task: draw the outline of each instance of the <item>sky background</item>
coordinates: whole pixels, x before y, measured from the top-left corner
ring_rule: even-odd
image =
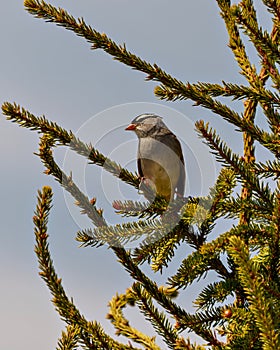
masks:
[[[1,4],[0,34],[1,38],[0,75],[0,103],[14,101],[38,116],[43,114],[65,128],[74,132],[85,141],[90,142],[104,153],[134,171],[136,167],[135,159],[137,143],[134,135],[124,131],[125,126],[138,114],[146,112],[159,113],[182,142],[187,166],[188,184],[186,195],[207,194],[208,187],[213,185],[218,169],[211,156],[195,135],[193,123],[200,118],[208,121],[237,153],[241,151],[241,135],[234,133],[232,126],[212,114],[185,101],[175,103],[160,101],[153,94],[155,82],[146,82],[144,74],[132,70],[101,51],[92,51],[85,40],[64,29],[34,18],[23,9],[23,1],[6,1]],[[45,350],[54,348],[63,326],[50,301],[50,293],[39,276],[35,254],[32,218],[36,202],[36,191],[44,185],[53,186],[54,200],[49,225],[50,247],[56,268],[66,290],[86,317],[100,321],[111,335],[113,329],[105,318],[108,302],[116,292],[122,293],[130,285],[131,279],[118,263],[112,252],[106,248],[80,248],[74,238],[77,231],[89,225],[55,181],[43,174],[43,167],[38,157],[34,155],[38,148],[38,135],[9,122],[2,116],[0,120],[1,193],[0,248],[0,274],[1,278],[0,299],[0,325],[1,331],[0,350],[37,349]],[[126,43],[126,48],[151,63],[155,63],[180,80],[194,82],[201,81],[219,83],[223,80],[235,83],[245,83],[227,45],[227,34],[215,1],[196,0],[160,1],[127,1],[64,0],[50,2],[64,8],[76,17],[84,17],[85,21],[100,32],[104,32],[118,43]],[[134,191],[101,171],[63,150],[59,150],[55,156],[67,171],[73,171],[74,177],[89,197],[98,197],[98,206],[104,207],[108,222],[115,223],[122,219],[113,214],[111,203],[113,199],[138,198]],[[193,294],[201,287],[201,282],[189,290],[179,302],[190,310]],[[151,332],[150,328],[145,326],[142,318],[129,309],[128,314],[144,331]],[[188,252],[181,249],[170,270],[174,272],[177,264]],[[259,16],[263,23],[267,23],[267,15],[258,0]],[[145,271],[160,281],[148,268],[144,267]],[[249,47],[249,53],[257,64],[257,59]]]

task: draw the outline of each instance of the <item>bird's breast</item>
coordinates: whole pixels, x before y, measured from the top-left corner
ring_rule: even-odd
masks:
[[[174,194],[175,189],[177,185],[180,174],[181,161],[176,153],[165,144],[155,139],[151,138],[143,138],[139,140],[138,156],[141,168],[141,172],[144,177],[152,181],[156,188],[158,193],[168,198]]]

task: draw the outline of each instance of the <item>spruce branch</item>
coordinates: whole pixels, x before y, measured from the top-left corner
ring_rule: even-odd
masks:
[[[246,52],[245,46],[241,38],[236,21],[236,6],[230,6],[230,2],[226,0],[217,0],[217,3],[221,10],[221,15],[224,20],[229,36],[229,45],[241,70],[241,74],[245,76],[250,85],[255,86],[259,81],[255,66],[251,64]]]
[[[80,327],[76,325],[68,325],[65,332],[62,332],[61,338],[59,339],[57,348],[55,349],[60,350],[76,350],[78,349],[79,341]]]
[[[48,120],[45,116],[37,117],[16,103],[4,102],[2,105],[2,111],[6,118],[8,120],[19,125],[19,126],[33,130],[43,134],[47,134],[51,136],[53,140],[58,142],[63,145],[70,144],[74,136],[72,132],[67,131],[56,123]]]
[[[90,144],[88,145],[83,143],[82,141],[75,137],[74,136],[69,146],[72,150],[88,159],[89,160],[89,164],[93,164],[101,167],[105,170],[110,173],[114,176],[130,185],[135,186],[133,187],[138,188],[140,183],[139,177],[136,173],[132,173],[115,162],[102,154],[95,148]]]
[[[279,300],[280,296],[280,273],[279,275],[280,267],[280,182],[278,179],[277,184],[275,199],[275,207],[271,219],[271,234],[268,240],[268,244],[270,251],[268,262],[268,266],[270,265],[271,267],[269,275],[270,275],[270,280],[273,281],[274,288],[274,292],[271,291],[271,294],[276,293]]]
[[[249,242],[252,247],[259,247],[268,244],[269,240],[269,236],[265,236],[267,232],[270,232],[269,225],[265,224],[254,223],[250,222],[252,223],[242,225],[238,224],[237,226],[233,226],[230,230],[225,232],[221,234],[215,239],[209,242],[203,244],[200,249],[201,254],[212,255],[225,252],[227,251],[227,247],[230,243],[230,237],[241,237],[245,238]],[[233,277],[229,275],[228,277]]]
[[[255,163],[255,149],[254,144],[255,140],[249,132],[245,131],[243,133],[243,154],[244,164],[249,167],[253,168],[252,167]],[[254,122],[256,112],[257,104],[256,102],[247,100],[244,105],[245,105],[244,117],[242,118],[246,121],[253,124]],[[241,193],[241,198],[244,203],[252,198],[253,190],[250,185],[247,179],[244,179],[243,181]],[[247,209],[244,204],[244,208],[241,212],[240,217],[240,224],[248,224],[250,220],[251,216],[251,211]],[[259,133],[262,134],[264,133]]]
[[[235,291],[237,287],[238,288],[237,282],[233,278],[230,278],[216,282],[208,284],[199,294],[194,303],[198,308],[203,310],[212,308],[216,303],[223,303],[229,295],[233,296]]]
[[[137,343],[143,345],[146,349],[157,350],[161,350],[155,343],[155,337],[150,337],[144,334],[131,326],[130,325],[128,320],[124,316],[122,310],[127,304],[131,302],[131,298],[130,298],[125,294],[120,295],[116,294],[109,303],[110,310],[108,314],[107,313],[107,318],[111,321],[114,326],[116,330],[116,335],[122,335],[128,338]]]
[[[262,201],[262,199],[255,198],[247,199],[241,199],[240,195],[236,195],[236,198],[231,197],[223,202],[223,207],[221,211],[221,215],[228,219],[236,219],[240,218],[241,213],[245,210],[251,213],[251,221],[255,223],[264,220],[264,222],[271,222],[272,208],[267,206],[265,202]]]
[[[202,82],[194,83],[193,84],[187,83],[191,94],[192,92],[193,99],[198,104],[222,116],[222,110],[227,111],[223,115],[236,117],[235,112],[227,106],[220,103],[216,100],[209,98],[205,100],[204,96],[215,97],[230,97],[234,100],[238,100],[249,99],[270,106],[272,105],[279,106],[280,102],[280,96],[275,92],[264,88],[263,85],[255,87],[240,85],[235,84],[223,81],[222,85],[218,84]],[[183,94],[181,90],[176,90],[176,88],[161,85],[156,87],[155,92],[159,98],[171,101],[190,99],[190,96]],[[201,97],[201,102],[196,98],[200,95]]]
[[[254,137],[251,132],[252,128],[249,128],[243,132],[244,153],[244,162],[251,166],[255,164],[255,153],[254,142],[259,141],[264,146],[277,156],[279,155],[279,137],[278,132],[274,132],[278,127],[279,114],[272,109],[270,104],[266,104],[262,104],[263,110],[267,118],[272,130],[272,137],[266,133],[255,128],[259,137]],[[244,103],[245,109],[243,119],[246,123],[254,124],[257,105],[257,101],[247,100],[245,104]],[[279,75],[279,73],[271,68],[271,64],[267,68],[267,64],[264,64],[258,77],[260,79],[257,82],[259,86],[264,86],[265,83],[269,75],[272,75],[272,80],[275,81],[273,77]],[[254,9],[251,0],[244,0],[242,4],[250,18],[250,13],[254,13],[251,20],[253,26],[257,28],[257,21]],[[253,193],[251,187],[247,185],[247,180],[244,180],[241,193],[241,197],[244,202],[251,199]],[[240,216],[240,224],[248,224],[251,216],[250,210],[243,209]],[[277,30],[274,24],[271,34],[272,43],[275,41]],[[273,61],[272,65],[274,65]],[[251,86],[253,86],[251,82]]]
[[[176,198],[176,200],[168,203],[164,197],[158,195],[154,198],[152,204],[150,201],[146,202],[127,200],[124,201],[116,200],[113,202],[113,206],[117,213],[123,216],[128,217],[139,217],[140,219],[147,218],[153,218],[159,215],[165,214],[165,217],[169,213],[179,212],[182,207],[187,203],[196,201],[198,199],[191,197],[185,198]],[[142,190],[142,183],[141,188]],[[145,191],[146,194],[146,188]]]
[[[273,207],[273,194],[270,189],[268,184],[264,184],[260,182],[257,176],[252,172],[253,168],[249,165],[239,156],[231,151],[220,138],[212,128],[209,128],[208,123],[206,125],[202,120],[195,123],[197,129],[201,135],[206,141],[210,148],[212,149],[218,160],[223,162],[225,166],[231,166],[234,170],[239,178],[247,182],[252,190],[256,193],[257,196],[263,200],[263,202],[271,208]]]
[[[271,105],[279,107],[280,105],[280,95],[276,92],[267,89],[262,85],[257,88],[249,86],[245,86],[241,84],[239,85],[223,81],[223,85],[216,84],[210,83],[199,82],[196,84],[192,84],[203,92],[213,97],[232,97],[233,100],[237,100],[248,99],[258,102],[262,104]]]
[[[116,213],[121,215],[125,217],[139,217],[139,219],[148,218],[152,218],[156,217],[156,216],[164,213],[166,209],[166,201],[160,200],[159,198],[155,198],[155,200],[153,203],[128,200],[123,201],[119,200],[115,200],[112,205],[116,211]]]
[[[272,178],[275,180],[279,178],[280,176],[280,164],[279,160],[275,160],[271,161],[269,160],[264,163],[260,162],[255,164],[257,173],[262,177],[268,178]]]
[[[89,145],[85,144],[74,135],[72,131],[68,131],[60,127],[57,123],[47,120],[45,116],[37,117],[23,108],[16,104],[5,102],[2,106],[2,111],[9,121],[15,122],[21,126],[32,130],[37,131],[41,134],[48,134],[54,141],[53,147],[56,144],[61,145],[65,145],[80,155],[86,158],[93,164],[103,167],[104,169],[123,181],[138,188],[140,182],[138,176],[121,167],[121,166],[110,159],[101,153],[90,144]]]
[[[268,11],[272,13],[272,15],[273,13],[275,18],[272,20],[275,22],[280,21],[280,13],[279,4],[277,0],[262,0],[264,4],[268,9]]]
[[[196,244],[197,238],[194,233],[191,227],[185,224],[186,223],[179,222],[178,225],[164,235],[155,239],[155,237],[149,237],[139,244],[139,247],[135,248],[133,252],[133,257],[134,261],[138,264],[143,264],[146,260],[149,264],[152,262],[151,266],[154,271],[162,271],[163,267],[167,267],[170,260],[174,257],[176,248],[180,245],[185,241],[190,241],[194,244]]]
[[[214,113],[221,116],[226,120],[234,124],[240,124],[241,119],[238,113],[233,110],[226,105],[217,100],[213,99],[209,93],[207,92],[205,88],[201,88],[201,84],[190,84],[188,81],[186,84],[187,90],[186,92],[180,88],[178,89],[175,85],[169,86],[166,84],[161,84],[155,88],[155,95],[161,99],[165,99],[169,101],[173,101],[187,99],[194,101],[196,106],[201,106],[212,111]]]
[[[73,303],[67,296],[64,290],[60,279],[56,274],[50,254],[47,240],[48,238],[47,228],[48,218],[51,207],[52,197],[53,195],[50,187],[43,187],[42,191],[38,191],[38,202],[33,220],[35,227],[34,231],[36,239],[35,252],[38,259],[40,271],[40,275],[47,285],[53,297],[52,301],[61,317],[68,325],[72,325],[76,330],[80,329],[79,334],[80,342],[90,349],[120,349],[124,350],[130,348],[115,341],[105,333],[100,325],[96,322],[89,322],[81,315],[79,311]]]
[[[223,0],[217,0],[218,4],[221,8],[223,17],[229,34],[229,44],[242,71],[251,87],[261,92],[266,81],[269,75],[277,88],[279,85],[279,74],[274,62],[279,58],[277,42],[278,30],[275,24],[273,28],[270,37],[267,32],[263,32],[258,26],[256,14],[253,4],[251,0],[243,0],[237,5],[230,5],[230,2]],[[245,108],[243,120],[249,127],[243,131],[244,149],[244,162],[251,165],[255,162],[254,143],[257,140],[277,156],[279,155],[279,145],[278,134],[268,135],[263,132],[259,132],[254,125],[254,119],[256,111],[257,103],[262,101],[247,100],[245,103]],[[259,75],[257,75],[255,67],[250,65],[245,49],[244,45],[241,40],[238,25],[242,27],[253,43],[256,49],[262,58],[263,66]],[[271,107],[271,103],[262,103],[263,109],[271,125],[273,132],[278,124],[276,114]],[[251,198],[252,194],[252,187],[247,185],[247,180],[244,180],[242,189],[241,198],[245,201]],[[241,213],[240,218],[240,224],[248,223],[250,219],[250,212],[244,209]],[[252,136],[252,130],[258,131]]]
[[[170,314],[181,315],[180,319],[184,323],[184,327],[187,327],[188,321],[184,321],[184,319],[190,320],[191,316],[180,308],[162,293],[151,280],[147,278],[133,262],[128,252],[127,252],[122,248],[113,246],[115,247],[111,247],[118,257],[120,261],[128,271],[132,277],[139,281],[159,303],[168,310]],[[65,187],[76,199],[82,207],[85,206],[84,210],[86,214],[91,216],[87,203],[91,203],[85,198],[74,184],[72,179],[67,178],[61,171],[54,161],[50,149],[53,144],[50,136],[46,135],[42,137],[40,151],[40,155],[42,159],[52,175],[60,182],[62,178],[64,179]],[[207,335],[207,340],[211,343],[216,341],[214,337],[211,337],[211,333],[202,331],[200,327],[199,328],[195,322],[194,330],[190,324],[189,328],[201,333],[202,336]],[[96,220],[95,223],[98,227],[104,226],[104,222]],[[91,210],[92,206],[90,206]]]
[[[212,201],[211,206],[208,211],[205,218],[202,222],[198,227],[200,232],[201,238],[201,242],[204,243],[208,234],[212,232],[216,220],[220,217],[223,210],[223,205],[225,201],[229,198],[232,193],[233,189],[236,185],[236,177],[234,172],[232,168],[222,168],[218,177],[216,181],[212,196],[211,197]],[[196,248],[200,248],[198,245]]]
[[[247,108],[247,112],[245,111],[244,115],[240,115],[225,105],[218,101],[213,102],[209,95],[204,92],[203,95],[201,92],[201,102],[197,103],[206,108],[208,108],[216,114],[221,116],[225,120],[231,124],[235,125],[241,132],[245,132],[252,138],[253,138],[266,148],[276,155],[280,155],[280,138],[278,134],[273,133],[271,134],[260,129],[258,126],[254,125],[253,121],[246,118],[248,112],[252,110],[252,104],[249,104]],[[279,121],[278,115],[265,103],[265,111],[270,119],[271,121],[271,125],[275,128]],[[169,91],[166,87],[161,87],[156,90],[156,94],[159,93],[159,97],[166,98],[165,93],[166,92]],[[256,108],[256,104],[255,100],[249,100],[254,104],[254,108]],[[177,98],[177,92],[174,93],[175,99]],[[210,98],[211,103],[208,103]],[[163,94],[161,94],[164,90],[165,92]],[[193,86],[189,88],[193,89]]]
[[[206,217],[198,226],[199,234],[190,236],[197,238],[194,240],[185,239],[189,244],[195,247],[196,251],[190,255],[183,262],[176,275],[172,277],[170,281],[174,287],[186,287],[188,283],[192,283],[195,278],[199,278],[207,271],[213,269],[218,272],[222,276],[230,276],[224,265],[219,258],[211,253],[209,256],[200,254],[199,250],[202,248],[206,240],[207,236],[212,230],[216,220],[219,216],[222,209],[224,200],[231,194],[232,190],[236,183],[234,172],[230,169],[225,168],[221,170],[215,186],[215,193],[212,199],[211,207],[206,215]],[[165,245],[159,245],[159,247],[163,247],[169,244],[165,243]],[[157,251],[157,259],[161,256]],[[161,250],[166,251],[165,248],[161,248]],[[171,245],[173,241],[169,239]],[[184,215],[182,220],[184,222]],[[177,241],[175,241],[176,245]]]
[[[188,257],[184,259],[181,265],[178,269],[175,275],[169,278],[170,285],[174,288],[185,288],[192,283],[197,279],[198,280],[208,272],[211,270],[218,272],[222,276],[229,276],[230,274],[225,267],[219,258],[219,251],[214,253],[212,252],[208,254],[206,252],[202,253],[199,251],[195,251],[188,256]]]
[[[135,263],[140,264],[145,261],[152,262],[151,268],[155,271],[162,271],[163,267],[168,265],[168,263],[175,254],[175,249],[184,241],[191,241],[193,245],[197,243],[197,236],[195,236],[192,229],[180,221],[175,227],[169,222],[164,222],[160,220],[138,220],[140,221],[120,224],[113,226],[103,226],[93,229],[89,229],[78,231],[76,239],[83,247],[92,246],[98,246],[106,243],[110,246],[123,246],[128,242],[132,242],[139,239],[143,239],[137,248],[136,247],[133,253],[133,258]]]
[[[159,232],[159,235],[164,235],[166,230],[168,230],[160,221],[156,220],[139,220],[139,221],[120,224],[113,226],[100,226],[94,229],[89,229],[82,231],[78,231],[76,239],[84,246],[95,246],[98,241],[101,245],[106,243],[110,246],[122,246],[129,242],[137,240],[143,237],[143,235],[152,235],[154,231]]]
[[[240,126],[240,118],[237,113],[233,111],[228,107],[213,99],[208,95],[196,89],[195,86],[188,83],[184,84],[163,71],[156,65],[152,65],[142,60],[126,50],[125,46],[119,46],[105,35],[93,30],[89,25],[88,27],[82,19],[76,20],[64,10],[60,9],[57,9],[51,5],[44,2],[45,1],[26,0],[25,3],[26,9],[35,16],[55,23],[75,32],[77,34],[84,37],[93,44],[93,48],[100,48],[111,55],[116,59],[130,66],[147,74],[149,79],[157,81],[163,84],[166,88],[177,89],[178,93],[194,101],[197,105],[201,105],[212,110],[216,113],[223,116],[227,120],[231,121],[235,120],[235,126],[237,122]],[[256,78],[253,68],[250,70],[254,82]],[[243,66],[247,66],[246,62]],[[279,153],[279,146],[277,147]],[[279,140],[277,140],[278,144],[279,145]]]
[[[274,83],[275,87],[279,87],[280,79],[279,72],[275,65],[280,62],[279,59],[279,52],[277,43],[274,42],[271,37],[267,31],[263,31],[259,28],[257,20],[256,11],[251,0],[242,0],[239,6],[235,6],[235,14],[237,22],[243,29],[245,33],[250,39],[254,45],[257,51],[262,59],[262,64],[266,71],[269,75]]]
[[[115,59],[124,64],[144,73],[147,75],[146,79],[161,82],[167,85],[179,87],[184,90],[187,90],[185,84],[174,78],[165,72],[155,64],[150,64],[127,50],[125,45],[118,45],[104,33],[101,33],[93,29],[84,22],[83,18],[78,18],[77,20],[63,9],[52,6],[44,1],[34,0],[25,0],[24,4],[27,11],[37,18],[41,18],[48,22],[53,22],[60,26],[72,31],[78,35],[86,39],[92,45],[92,49],[101,49],[112,56]]]
[[[223,315],[227,320],[226,327],[223,325],[219,330],[220,335],[226,336],[228,340],[227,345],[225,349],[237,350],[242,349],[263,349],[259,337],[258,330],[255,324],[254,317],[253,319],[252,314],[248,313],[247,308],[239,308],[231,304],[228,309],[225,309]],[[229,318],[227,314],[228,310],[230,316]]]
[[[215,344],[219,343],[216,338],[210,330],[205,331],[203,327],[198,321],[195,315],[192,315],[188,313],[179,306],[173,302],[170,298],[166,296],[163,290],[158,287],[156,283],[146,276],[133,261],[129,252],[122,248],[116,247],[110,247],[115,253],[121,263],[129,273],[133,279],[139,282],[151,296],[154,300],[158,302],[171,316],[175,317],[178,324],[178,329],[182,330],[189,329],[195,332],[211,344]],[[210,323],[210,317],[209,320]]]
[[[177,305],[169,298],[165,294],[158,286],[141,271],[133,261],[131,257],[130,253],[121,247],[111,246],[111,248],[115,253],[121,263],[129,273],[133,279],[139,282],[151,296],[154,299],[171,315],[174,317],[176,316],[176,321],[180,320],[180,324],[179,328],[184,329],[188,328],[196,333],[205,339],[211,344],[217,344],[217,340],[213,334],[209,331],[205,331],[201,325],[199,325],[198,320],[195,315],[193,317],[188,313]],[[210,319],[208,316],[209,321],[210,323]]]
[[[224,343],[220,341],[216,338],[215,333],[213,334],[211,330],[211,326],[214,327],[218,325],[218,324],[223,325],[224,321],[221,316],[223,311],[223,307],[218,307],[216,308],[212,308],[211,311],[197,312],[195,314],[189,315],[183,319],[177,320],[176,327],[182,330],[188,329],[192,329],[203,338],[207,340],[211,338],[211,343],[207,344],[213,346],[214,349],[216,346],[220,347],[224,345]]]
[[[204,346],[198,345],[192,342],[191,342],[189,338],[179,338],[177,341],[176,345],[174,349],[177,350],[206,350],[206,348]]]
[[[163,312],[161,312],[155,307],[149,294],[139,283],[134,283],[128,291],[130,295],[134,300],[144,315],[147,320],[150,321],[154,328],[157,332],[171,349],[173,349],[175,344],[178,340],[178,333],[176,329],[172,326],[167,318]]]
[[[72,179],[72,175],[68,176],[61,170],[55,161],[53,157],[51,148],[54,146],[54,142],[52,138],[48,135],[42,135],[41,139],[39,151],[39,155],[42,161],[46,168],[46,173],[53,176],[61,185],[64,188],[75,198],[77,204],[81,209],[81,213],[87,215],[92,221],[95,225],[100,226],[105,226],[106,223],[102,215],[102,211],[98,210],[91,202],[79,189]]]
[[[276,349],[280,348],[280,341],[279,334],[277,334],[277,330],[279,327],[279,319],[273,310],[275,305],[278,301],[274,300],[266,291],[265,286],[267,282],[262,279],[257,270],[252,260],[249,256],[249,251],[248,247],[242,239],[238,237],[232,237],[230,240],[230,244],[227,250],[234,260],[237,267],[237,270],[240,281],[244,289],[248,300],[250,304],[250,310],[254,316],[256,324],[260,332],[260,336],[263,343],[264,349]]]
[[[234,278],[233,277],[232,273],[227,270],[221,262],[219,258],[220,254],[226,251],[231,237],[240,236],[246,237],[248,239],[254,239],[258,238],[263,241],[263,236],[266,231],[264,227],[257,225],[249,224],[251,225],[241,225],[234,227],[228,231],[221,234],[215,239],[200,246],[199,250],[193,252],[188,257],[184,259],[176,274],[169,278],[169,282],[172,287],[180,288],[184,288],[189,284],[193,283],[194,279],[199,279],[206,273],[211,270],[215,271],[225,280]]]

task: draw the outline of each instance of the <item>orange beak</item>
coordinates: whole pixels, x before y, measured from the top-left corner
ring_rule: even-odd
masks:
[[[128,125],[125,129],[126,130],[135,130],[136,128],[136,124],[132,124]]]

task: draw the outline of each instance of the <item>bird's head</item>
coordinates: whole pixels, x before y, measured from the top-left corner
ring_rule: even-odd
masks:
[[[134,131],[139,138],[144,137],[152,137],[157,134],[159,130],[166,127],[161,117],[154,114],[146,113],[147,114],[142,114],[133,119],[132,121],[125,130],[129,130]]]

